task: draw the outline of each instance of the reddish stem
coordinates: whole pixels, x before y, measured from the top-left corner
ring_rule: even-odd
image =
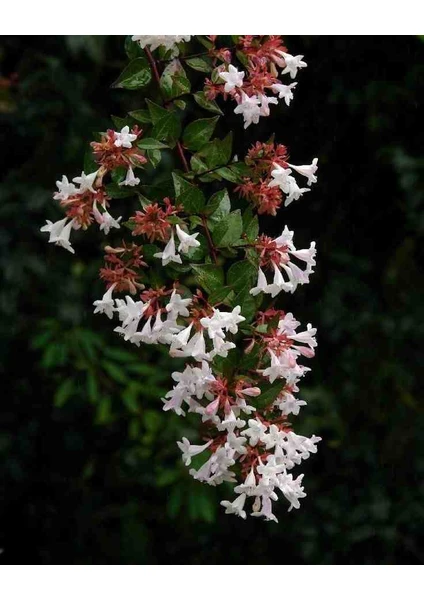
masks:
[[[207,225],[207,219],[205,215],[201,215],[203,227],[204,227],[208,244],[209,250],[216,265],[217,261],[217,257],[216,250],[213,243],[208,226]]]

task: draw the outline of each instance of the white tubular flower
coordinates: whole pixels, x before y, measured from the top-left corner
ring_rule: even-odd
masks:
[[[279,103],[278,102],[277,98],[271,97],[267,97],[266,95],[260,94],[259,99],[261,103],[260,110],[260,116],[265,116],[265,117],[270,115],[270,110],[269,105],[272,104],[276,105]]]
[[[278,519],[276,517],[272,512],[272,506],[271,497],[263,495],[261,498],[262,500],[262,507],[260,511],[255,511],[251,513],[251,516],[258,517],[264,517],[268,521],[272,520],[278,523]]]
[[[74,184],[69,182],[67,177],[64,174],[62,177],[62,181],[56,181],[56,185],[58,189],[58,192],[55,192],[53,198],[56,200],[67,200],[71,196],[75,195],[77,193],[77,189]]]
[[[256,446],[258,442],[262,440],[267,428],[262,422],[257,419],[248,419],[248,428],[242,431],[242,434],[250,438],[248,443],[252,446]]]
[[[129,166],[127,171],[125,180],[123,181],[118,184],[120,186],[131,186],[129,187],[137,186],[140,182],[140,180],[137,176],[136,178],[134,172],[131,166]],[[116,141],[115,144],[116,146]]]
[[[259,98],[254,95],[249,97],[242,91],[242,100],[234,110],[234,114],[242,114],[244,119],[244,126],[245,130],[250,124],[257,124],[261,115],[260,102]]]
[[[278,378],[285,378],[289,369],[291,365],[285,360],[285,355],[277,356],[272,350],[268,350],[271,358],[271,362],[270,366],[262,371],[262,375],[268,378],[271,384]]]
[[[209,360],[209,356],[206,352],[205,340],[204,339],[203,331],[200,331],[195,334],[187,344],[180,350],[176,349],[172,352],[171,356],[192,357],[197,361],[204,360]]]
[[[98,173],[98,170],[92,173],[87,175],[83,171],[79,177],[74,177],[72,181],[76,183],[80,186],[76,193],[81,194],[87,191],[94,193],[97,191],[92,187],[95,181]]]
[[[182,453],[182,458],[185,464],[185,466],[189,466],[191,463],[191,458],[201,453],[211,445],[212,440],[203,445],[191,445],[187,438],[183,437],[181,442],[177,441],[177,444],[180,449]]]
[[[217,424],[217,429],[221,431],[226,430],[233,433],[235,428],[240,428],[244,427],[246,423],[244,420],[237,418],[233,410],[230,411],[226,416],[224,420],[218,425]]]
[[[160,35],[156,36],[152,35],[133,35],[131,40],[139,43],[140,47],[144,49],[147,46],[149,46],[152,52],[160,46],[162,46],[167,50],[173,49],[177,43],[184,41],[189,42],[192,36],[188,35]]]
[[[144,303],[141,301],[134,302],[130,295],[125,296],[125,300],[121,299],[116,299],[116,305],[119,319],[122,323],[122,327],[127,327],[131,323],[136,322],[137,325],[150,304],[148,303]]]
[[[114,305],[114,301],[112,297],[112,294],[117,284],[115,283],[106,291],[101,300],[96,300],[93,304],[95,307],[94,314],[98,313],[102,313],[106,314],[109,319],[112,319],[115,310]]]
[[[266,293],[270,294],[273,298],[277,295],[283,290],[287,292],[293,292],[293,285],[290,281],[288,282],[285,281],[282,274],[280,270],[274,262],[273,264],[274,272],[274,276],[273,283],[266,286],[265,291]],[[283,269],[286,265],[282,265]]]
[[[236,334],[238,331],[238,324],[246,320],[240,313],[241,309],[239,305],[234,308],[232,312],[223,312],[218,309],[213,308],[213,315],[210,317],[205,317],[200,320],[201,325],[208,330],[209,338],[214,340],[217,336],[225,340],[225,335],[224,330],[231,333]]]
[[[294,334],[296,329],[301,323],[294,318],[293,313],[289,312],[289,313],[285,314],[284,318],[279,321],[278,325],[278,329],[281,333],[285,333],[288,335]]]
[[[286,169],[276,163],[273,163],[274,169],[270,172],[273,179],[269,184],[269,187],[274,187],[278,186],[285,194],[289,187],[289,182],[288,178],[291,172],[291,169]]]
[[[287,392],[283,392],[276,400],[274,404],[281,410],[282,414],[287,415],[292,414],[296,416],[299,414],[300,408],[302,406],[306,406],[307,404],[305,401],[296,399],[293,395]]]
[[[170,351],[170,355],[172,356],[175,349],[184,348],[188,343],[193,325],[192,321],[187,327],[174,336],[171,344]]]
[[[307,66],[307,63],[303,61],[303,55],[298,55],[294,56],[290,54],[286,53],[282,51],[277,51],[284,59],[285,67],[281,74],[289,73],[291,78],[294,79],[296,76],[298,70]]]
[[[209,357],[211,361],[215,356],[220,356],[226,358],[228,355],[228,351],[236,347],[234,343],[225,341],[220,337],[217,336],[213,338],[213,350],[209,353]]]
[[[196,240],[199,233],[195,233],[190,235],[183,231],[177,223],[176,228],[176,232],[180,243],[178,248],[178,252],[180,252],[184,254],[188,252],[190,248],[195,248],[200,246],[200,242]]]
[[[285,193],[287,194],[284,204],[284,206],[288,206],[292,202],[299,199],[304,193],[312,191],[308,188],[300,188],[297,183],[293,176],[289,176],[287,180],[287,184]]]
[[[255,296],[262,292],[265,292],[268,285],[265,274],[264,274],[263,270],[259,267],[257,285],[253,288],[250,290],[250,294],[254,296]]]
[[[223,90],[227,93],[233,90],[234,88],[243,86],[243,80],[245,73],[244,71],[238,71],[237,68],[230,64],[228,68],[228,72],[224,71],[220,72],[220,78],[226,82]]]
[[[288,107],[290,104],[290,102],[293,98],[293,89],[297,86],[297,82],[291,84],[287,85],[282,84],[278,83],[272,85],[271,88],[274,93],[278,95],[279,99],[283,99]]]
[[[124,126],[119,133],[114,130],[114,146],[119,147],[128,148],[126,149],[132,148],[132,143],[137,139],[137,135],[129,133],[129,126]]]
[[[302,332],[293,334],[288,336],[291,340],[305,344],[312,349],[318,345],[316,341],[315,336],[317,332],[317,329],[312,327],[312,326],[309,322],[307,325],[307,330]]]
[[[180,316],[187,317],[189,316],[189,312],[187,308],[192,302],[191,298],[183,299],[180,294],[179,295],[174,288],[169,302],[166,306],[166,311],[176,318],[176,317]]]
[[[236,451],[237,453],[242,454],[246,454],[247,450],[245,446],[247,439],[246,437],[241,436],[237,436],[233,433],[235,432],[230,432],[227,437],[227,444],[228,442],[230,448]]]
[[[286,498],[290,503],[289,512],[294,508],[297,509],[300,507],[299,498],[302,498],[306,497],[306,493],[304,492],[304,488],[301,484],[304,475],[302,474],[298,476],[294,481],[293,479],[293,475],[289,475],[286,473],[281,473],[278,477],[278,486]]]
[[[227,514],[235,514],[246,520],[246,513],[243,509],[245,502],[246,498],[246,494],[240,494],[232,503],[225,500],[220,503],[226,509],[225,512]]]
[[[103,207],[104,211],[101,213],[98,208],[95,200],[93,206],[93,214],[97,223],[100,225],[100,231],[103,231],[107,236],[109,233],[111,228],[115,228],[119,229],[120,227],[119,223],[122,219],[122,215],[115,220],[110,214],[105,207]]]
[[[172,231],[170,239],[165,247],[163,252],[155,253],[154,257],[162,259],[162,265],[165,266],[170,262],[175,262],[181,264],[182,262],[181,258],[176,252],[174,234]]]
[[[234,491],[238,494],[244,493],[248,496],[253,496],[257,495],[258,486],[256,484],[256,480],[253,466],[251,469],[244,482],[244,483],[239,485],[234,488]]]
[[[313,183],[317,183],[317,178],[315,174],[318,168],[317,163],[319,158],[314,158],[311,165],[302,165],[298,166],[288,163],[290,167],[300,174],[304,176],[308,179],[307,184],[309,186]]]
[[[256,469],[258,474],[262,476],[262,482],[264,486],[273,486],[278,484],[277,475],[286,470],[284,464],[277,464],[276,459],[274,455],[270,455],[267,459],[267,463],[264,465],[259,457],[259,465]]]
[[[69,240],[71,229],[73,228],[75,221],[74,219],[70,220],[67,224],[68,218],[66,217],[61,220],[54,223],[48,220],[46,221],[46,225],[40,228],[40,232],[46,232],[50,234],[49,243],[53,243],[64,248],[70,252],[74,254],[75,252]]]

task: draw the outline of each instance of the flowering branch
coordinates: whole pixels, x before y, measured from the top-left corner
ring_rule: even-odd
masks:
[[[100,277],[107,287],[102,299],[94,301],[95,311],[119,322],[114,331],[132,344],[160,344],[168,346],[170,356],[186,358],[184,371],[172,373],[173,387],[163,399],[163,410],[179,414],[196,413],[201,420],[199,432],[205,443],[193,445],[186,437],[177,443],[193,478],[214,486],[226,481],[233,483],[236,499],[221,502],[227,512],[246,518],[246,502],[251,499],[251,515],[277,520],[271,509],[279,490],[293,509],[305,495],[301,474],[295,480],[290,471],[315,451],[319,437],[296,435],[289,420],[307,403],[296,397],[299,381],[310,369],[300,361],[314,357],[316,329],[309,325],[299,332],[300,322],[277,306],[281,292],[294,293],[299,285],[307,284],[315,266],[315,243],[304,249],[296,249],[293,232],[286,226],[276,239],[259,232],[258,214],[274,215],[302,197],[316,181],[317,159],[306,165],[289,164],[287,147],[271,139],[246,149],[246,157],[240,161],[232,154],[232,131],[222,138],[213,137],[218,120],[225,131],[224,109],[232,105],[234,113],[242,116],[244,129],[259,122],[281,98],[289,106],[296,83],[283,83],[284,74],[294,79],[299,69],[306,67],[303,56],[290,56],[280,36],[233,36],[233,46],[223,47],[220,36],[133,36],[126,44],[131,61],[113,86],[131,89],[143,88],[154,78],[161,94],[162,106],[145,97],[143,108],[130,114],[117,130],[110,129],[91,144],[95,171],[71,179],[63,175],[53,196],[65,212],[65,218],[41,228],[52,242],[74,253],[70,240],[70,232],[97,224],[106,235],[125,224],[129,237],[116,246],[107,245]],[[144,165],[157,166],[168,149],[176,149],[185,173],[175,169],[169,175],[174,197],[146,197],[141,194]],[[207,115],[188,123],[184,110],[190,96]],[[126,222],[108,212],[115,198],[128,199]],[[206,73],[202,89],[195,91],[181,61],[191,70]],[[143,207],[135,211],[131,201],[138,196]],[[234,210],[232,202],[236,196],[242,209]],[[307,182],[301,187],[298,176]],[[166,66],[159,72],[158,62]]]

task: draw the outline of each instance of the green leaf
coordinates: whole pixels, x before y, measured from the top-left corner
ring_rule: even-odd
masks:
[[[258,384],[261,389],[261,394],[255,400],[255,405],[259,408],[264,408],[271,404],[277,397],[281,393],[285,386],[285,381],[278,380],[272,384]]]
[[[242,52],[237,50],[236,55],[239,60],[243,65],[243,66],[248,67],[249,65],[249,61],[247,56]]]
[[[144,109],[140,109],[138,110],[132,111],[128,113],[130,117],[131,117],[135,120],[142,123],[150,123],[151,121],[152,120],[148,110]]]
[[[232,131],[222,140],[216,138],[202,147],[198,153],[198,155],[204,159],[209,169],[222,165],[226,165],[230,161],[232,150]]]
[[[240,183],[241,179],[239,175],[232,170],[231,168],[227,167],[223,167],[219,169],[218,168],[217,172],[221,177],[233,183]]]
[[[89,398],[92,403],[97,402],[99,395],[97,380],[94,374],[90,371],[87,374],[87,387]]]
[[[154,125],[161,119],[165,116],[167,115],[168,111],[164,108],[148,99],[146,99],[147,107],[148,105],[148,110],[150,117],[151,120]]]
[[[127,125],[130,126],[131,122],[131,119],[117,116],[111,115],[111,119],[116,130],[120,130]]]
[[[134,59],[138,57],[144,57],[144,52],[143,50],[137,42],[132,41],[131,36],[126,36],[125,43],[125,51],[127,55],[130,60]]]
[[[183,135],[183,144],[190,150],[195,151],[200,149],[205,143],[209,141],[212,135],[219,117],[213,117],[208,119],[201,119],[191,122],[185,129]]]
[[[184,210],[188,213],[200,213],[205,204],[205,198],[201,190],[196,186],[188,182],[182,177],[175,173],[172,174],[176,198],[176,200],[184,206]]]
[[[227,190],[223,189],[215,193],[210,199],[206,207],[206,211],[209,215],[208,224],[210,229],[213,231],[217,223],[223,220],[230,212],[231,208],[231,204],[229,196]]]
[[[214,100],[209,100],[206,96],[204,92],[198,92],[194,94],[194,98],[198,105],[204,109],[210,112],[216,113],[220,115],[224,114],[217,104]]]
[[[152,138],[144,138],[139,141],[138,141],[136,145],[140,148],[143,149],[151,150],[167,148],[168,146],[157,140]]]
[[[253,297],[250,293],[250,289],[253,287],[251,283],[245,285],[239,291],[234,298],[232,302],[232,306],[234,307],[239,305],[241,308],[241,313],[245,318],[248,324],[253,318],[255,316],[258,309],[258,297]]]
[[[181,132],[181,125],[179,120],[175,112],[167,111],[165,110],[166,114],[156,122],[153,128],[152,136],[160,140],[167,139],[170,143],[174,143],[178,138]]]
[[[160,78],[160,87],[167,99],[176,98],[182,95],[189,93],[191,89],[191,84],[180,62],[178,61],[174,61],[166,66]]]
[[[134,196],[135,194],[134,190],[130,190],[125,186],[120,186],[116,183],[111,183],[105,186],[106,190],[109,197],[113,199],[124,198]]]
[[[186,103],[185,101],[180,99],[176,99],[175,101],[174,99],[174,103],[180,110],[184,110],[186,107]]]
[[[185,60],[186,64],[196,71],[204,72],[208,73],[212,71],[213,67],[212,61],[210,57],[206,56],[204,57],[196,57]]]
[[[254,241],[257,237],[259,233],[259,224],[257,215],[254,215],[251,206],[243,213],[243,231],[249,241]]]
[[[160,150],[159,150],[152,149],[147,151],[147,155],[150,162],[155,169],[159,163],[161,160],[161,155],[162,157]]]
[[[249,260],[242,260],[231,265],[227,273],[227,284],[230,286],[237,292],[241,291],[244,287],[249,286],[249,290],[252,288],[257,276],[257,269]]]
[[[242,219],[240,209],[229,214],[216,224],[213,233],[213,240],[216,246],[219,247],[231,246],[235,242],[239,241],[243,230]]]
[[[123,88],[132,90],[141,88],[147,85],[151,80],[151,72],[149,64],[145,57],[133,58],[117,79],[112,85],[113,88]]]
[[[221,266],[213,264],[205,264],[201,265],[193,264],[191,266],[194,272],[196,281],[206,292],[211,293],[217,289],[223,287],[224,283],[224,272]]]
[[[120,383],[128,383],[127,377],[123,369],[111,362],[104,360],[101,365],[109,376],[114,380]]]
[[[206,48],[209,50],[210,49],[213,47],[213,42],[206,37],[201,35],[197,35],[199,36],[196,36],[198,41]]]
[[[54,406],[59,407],[59,408],[63,406],[72,394],[74,390],[74,379],[67,379],[62,382],[58,389],[56,391],[54,398]]]
[[[209,295],[208,299],[209,303],[215,305],[219,303],[225,304],[229,306],[233,306],[234,297],[235,297],[233,290],[228,286],[223,286],[216,289],[211,293]]]

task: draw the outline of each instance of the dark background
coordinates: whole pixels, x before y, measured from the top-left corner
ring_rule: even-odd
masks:
[[[296,432],[323,436],[318,454],[304,464],[306,496],[299,511],[286,512],[284,500],[276,508],[279,524],[226,517],[218,502],[229,494],[190,480],[174,441],[194,434],[193,422],[162,412],[160,397],[170,386],[171,359],[153,347],[134,349],[113,334],[108,319],[92,315],[92,303],[103,291],[97,279],[103,239],[93,231],[79,238],[75,257],[48,244],[39,229],[47,217],[56,221],[61,216],[51,197],[55,181],[64,173],[72,177],[81,172],[84,153],[93,132],[108,128],[111,117],[142,106],[139,94],[109,88],[126,63],[123,37],[0,37],[0,136],[2,184],[0,190],[0,350],[1,396],[0,419],[0,557],[6,563],[192,563],[196,564],[255,563],[383,564],[423,562],[424,476],[422,375],[423,365],[423,302],[424,160],[422,122],[424,82],[424,42],[418,37],[368,37],[286,36],[289,52],[304,54],[309,66],[299,74],[294,103],[238,137],[236,151],[243,155],[250,142],[276,132],[277,140],[288,145],[295,165],[319,157],[319,179],[312,192],[263,226],[277,234],[285,223],[295,229],[297,246],[317,240],[318,262],[311,284],[280,304],[318,328],[319,350],[299,396],[309,402],[296,421]]]

